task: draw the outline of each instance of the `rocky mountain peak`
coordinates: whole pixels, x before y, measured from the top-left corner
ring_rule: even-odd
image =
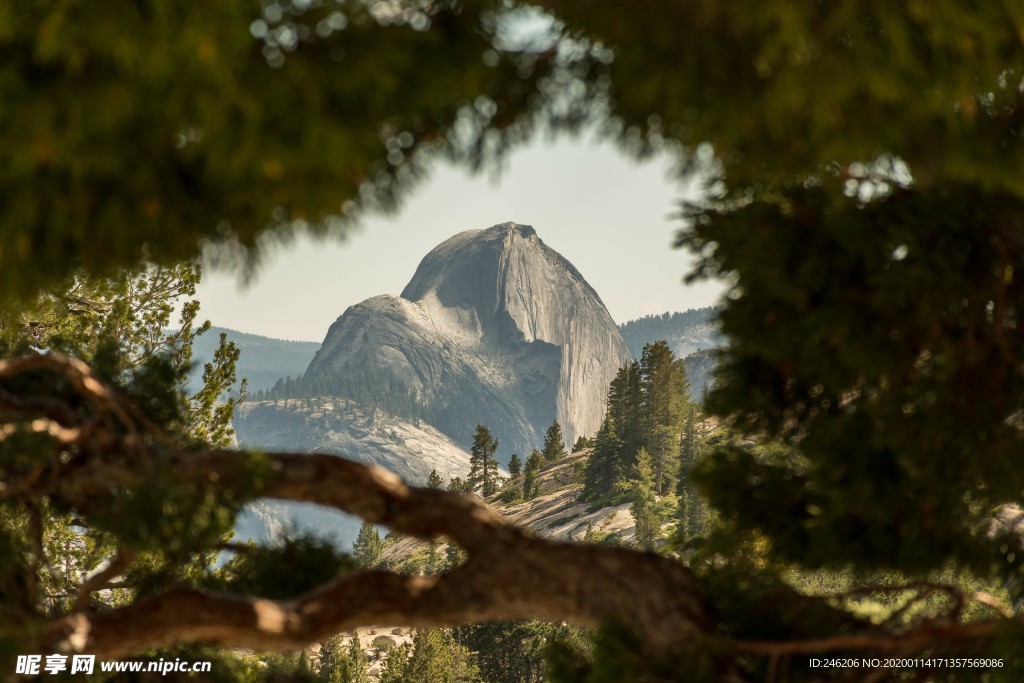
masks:
[[[625,342],[597,294],[568,260],[544,244],[533,227],[510,222],[454,235],[427,253],[400,297],[378,296],[351,307],[333,324],[306,374],[306,379],[329,378],[333,385],[370,393],[377,386],[386,397],[412,397],[422,417],[459,443],[468,443],[476,422],[486,423],[501,441],[500,455],[505,459],[513,452],[524,454],[541,444],[545,428],[557,417],[569,442],[581,434],[594,435],[602,418],[605,389],[618,368],[630,358]],[[401,413],[396,405],[383,406]]]

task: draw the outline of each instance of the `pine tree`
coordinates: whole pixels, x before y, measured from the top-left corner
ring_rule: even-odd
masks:
[[[537,473],[543,465],[544,461],[543,457],[540,452],[534,449],[526,462],[523,479],[523,496],[524,500],[531,500],[539,494],[539,485],[536,480]]]
[[[442,560],[440,552],[441,541],[437,539],[431,539],[426,561],[424,568],[424,572],[429,575],[439,573],[443,568],[444,563]]]
[[[689,385],[682,360],[676,358],[664,340],[644,346],[640,366],[643,404],[641,414],[643,437],[642,442],[652,457],[654,469],[654,489],[660,496],[674,486],[678,468],[679,439],[689,402]]]
[[[657,497],[654,492],[654,485],[655,477],[653,460],[645,449],[641,449],[638,453],[632,476],[627,485],[632,501],[630,511],[634,518],[636,539],[637,545],[641,550],[652,551],[656,548],[656,542],[661,530],[662,521],[657,509]]]
[[[319,661],[317,671],[318,679],[330,683],[338,683],[343,680],[344,672],[347,661],[347,653],[342,649],[340,636],[335,636],[324,641],[319,644]]]
[[[536,470],[528,465],[525,469],[522,484],[522,495],[523,499],[529,501],[536,497],[537,493],[536,474]]]
[[[498,489],[499,464],[494,455],[499,444],[493,437],[485,425],[477,423],[473,444],[471,448],[470,471],[468,482],[471,492],[478,492],[485,498],[491,496]]]
[[[520,476],[522,468],[522,462],[517,454],[512,454],[508,466],[510,476],[513,480],[518,478]]]
[[[435,469],[432,469],[428,477],[426,487],[437,490],[441,490],[444,488],[442,479]]]
[[[542,452],[544,459],[548,462],[552,462],[566,455],[564,440],[561,427],[555,419],[548,429],[545,436]]]
[[[358,635],[354,633],[346,652],[343,666],[341,670],[341,679],[336,683],[371,683],[371,678],[368,672],[368,661],[366,655],[362,652]]]
[[[460,477],[456,476],[451,479],[447,487],[447,491],[454,493],[465,494],[469,494],[473,492],[471,484]]]
[[[584,487],[580,497],[586,500],[596,500],[614,492],[616,481],[619,477],[620,457],[622,446],[617,436],[615,424],[610,415],[606,416],[596,436],[593,450],[587,461],[584,479]]]
[[[434,628],[417,630],[413,640],[413,649],[406,674],[405,683],[475,683],[480,681],[479,672],[468,649],[457,643],[448,631]]]
[[[409,674],[409,660],[412,652],[412,648],[410,644],[406,643],[396,647],[388,647],[386,660],[382,668],[379,683],[407,683]]]
[[[699,414],[697,406],[691,404],[687,412],[680,445],[679,470],[676,487],[678,502],[677,516],[678,520],[677,535],[681,543],[704,533],[706,512],[700,496],[691,481],[691,477],[699,459],[704,437],[699,422]]]
[[[498,621],[484,624],[459,627],[453,634],[457,641],[475,654],[475,662],[480,670],[481,678],[489,683],[541,683],[549,678],[545,676],[544,655],[550,642],[559,635],[562,627],[540,621]]]
[[[592,447],[593,443],[583,435],[581,434],[577,439],[572,448],[572,453],[578,452],[584,449]]]
[[[368,569],[375,568],[379,565],[384,547],[384,543],[375,527],[371,523],[363,522],[356,539],[353,544],[353,558],[360,567]]]

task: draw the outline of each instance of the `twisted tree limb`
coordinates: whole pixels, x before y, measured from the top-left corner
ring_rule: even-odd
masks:
[[[38,641],[42,650],[83,651],[114,659],[139,650],[180,642],[211,642],[230,647],[285,650],[307,645],[337,632],[369,624],[389,623],[413,626],[443,626],[500,619],[538,618],[593,626],[611,617],[639,631],[655,651],[667,651],[713,628],[713,621],[689,569],[667,558],[615,548],[556,543],[528,535],[482,503],[469,497],[408,486],[388,471],[327,455],[272,453],[267,455],[276,474],[265,493],[266,497],[331,506],[406,534],[421,537],[448,536],[470,556],[463,566],[440,576],[406,576],[385,572],[365,572],[340,578],[296,599],[280,601],[177,589],[103,614],[78,613],[54,622]],[[244,452],[217,450],[179,456],[179,476],[201,483],[213,480],[228,486],[246,472]],[[106,479],[81,470],[82,476],[60,482],[56,496],[70,500],[90,497]]]

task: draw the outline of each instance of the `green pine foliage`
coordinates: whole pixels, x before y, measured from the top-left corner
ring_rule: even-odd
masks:
[[[510,476],[513,480],[518,478],[522,472],[522,463],[517,453],[512,455],[510,458],[508,467]]]
[[[384,377],[364,371],[353,370],[343,373],[281,378],[270,388],[255,394],[256,400],[275,401],[285,401],[291,399],[307,400],[327,396],[353,402],[368,412],[378,409],[415,422],[425,421],[438,427],[448,429],[462,424],[452,423],[450,418],[445,418],[445,411],[424,400],[420,393],[407,387],[403,381],[394,377]]]
[[[345,663],[336,679],[330,683],[371,683],[372,679],[368,672],[368,659],[361,649],[358,637],[353,637],[350,641],[346,654]]]
[[[700,417],[697,406],[691,405],[686,413],[680,445],[679,466],[676,488],[678,502],[677,517],[677,538],[680,544],[696,537],[701,536],[707,531],[707,513],[705,501],[693,481],[693,473],[699,461],[704,457],[706,437],[699,421]]]
[[[183,264],[172,267],[142,266],[103,279],[76,273],[61,290],[44,293],[24,305],[19,315],[0,315],[0,354],[21,355],[40,350],[71,354],[90,364],[100,377],[135,402],[145,418],[163,426],[190,448],[227,447],[232,434],[230,417],[235,405],[245,398],[244,385],[235,389],[236,347],[222,337],[196,394],[186,390],[194,340],[209,330],[209,323],[195,324],[200,305],[192,298],[201,273],[197,265]],[[257,493],[263,479],[258,458],[252,458],[250,485],[244,490],[218,492],[212,487],[184,486],[158,461],[138,465],[149,471],[147,486],[114,488],[88,512],[67,509],[46,500],[20,502],[12,498],[0,505],[0,542],[15,553],[5,570],[0,564],[0,584],[11,582],[1,575],[17,569],[30,577],[16,603],[42,614],[59,614],[73,609],[83,575],[114,559],[123,547],[123,557],[131,559],[122,588],[102,595],[94,594],[87,598],[98,609],[105,602],[121,602],[176,584],[198,586],[217,581],[211,569],[218,555],[214,547],[230,536],[238,506]],[[41,434],[15,432],[0,441],[0,470],[13,470],[54,457],[53,442]],[[76,405],[80,399],[62,379],[43,373],[0,381],[0,391],[27,392]],[[177,326],[171,330],[171,320],[178,309]]]
[[[499,621],[485,624],[464,626],[454,629],[453,635],[458,642],[474,653],[481,679],[489,683],[541,683],[548,680],[547,653],[553,643],[579,637],[583,630],[571,626],[535,621]]]
[[[456,476],[450,480],[446,490],[450,492],[461,494],[469,494],[473,492],[472,486],[468,481],[464,480],[460,477]]]
[[[622,446],[616,432],[615,424],[610,415],[606,416],[595,438],[595,445],[587,461],[584,482],[584,487],[581,496],[584,500],[594,500],[612,493],[615,489],[615,485],[620,476],[620,457],[622,450]]]
[[[352,558],[359,567],[366,569],[375,569],[380,565],[385,543],[376,528],[368,522],[363,522],[361,526],[356,539],[353,543]]]
[[[643,447],[638,453],[631,477],[624,485],[631,500],[630,510],[635,522],[635,535],[638,548],[645,551],[655,551],[663,520],[657,505],[655,490],[656,471],[653,459]]]
[[[403,683],[482,683],[473,655],[468,649],[457,642],[449,631],[442,629],[420,629],[414,635],[412,652],[403,673]]]
[[[240,350],[240,357],[236,365],[239,376],[244,376],[248,381],[250,392],[255,399],[256,391],[270,389],[279,378],[302,374],[320,347],[320,343],[279,339],[213,326],[208,333],[197,339],[193,346],[193,355],[196,360],[205,362],[213,358],[216,347],[216,341],[222,333]],[[190,384],[201,379],[201,365],[190,376]]]
[[[341,636],[335,636],[319,644],[319,658],[316,668],[316,680],[328,683],[369,683],[373,680],[369,674],[369,660],[361,650],[358,637],[353,634],[346,646]]]
[[[659,495],[666,495],[674,490],[679,474],[680,443],[687,413],[692,405],[683,362],[675,357],[664,340],[644,346],[640,361],[635,361],[621,368],[610,384],[606,418],[594,440],[594,450],[588,461],[584,481],[583,499],[595,501],[614,494],[617,486],[631,476],[639,450],[646,450],[652,458],[653,473],[652,490]]]
[[[640,417],[643,427],[644,444],[653,459],[654,475],[654,489],[660,496],[674,487],[678,466],[679,442],[686,410],[689,405],[690,389],[682,359],[676,359],[664,340],[643,346],[640,364],[641,383],[643,400]]]
[[[633,465],[636,453],[645,445],[643,430],[644,426],[644,405],[640,363],[634,360],[619,370],[609,387],[607,414],[615,425],[617,436],[621,444],[620,460],[622,468],[627,471]]]
[[[381,669],[379,683],[407,683],[409,672],[409,661],[412,650],[412,645],[406,643],[399,646],[386,648],[386,659]]]
[[[485,498],[494,494],[498,490],[499,476],[499,464],[494,455],[498,447],[498,440],[493,437],[487,427],[478,423],[475,431],[473,443],[470,450],[470,471],[467,481],[469,492],[477,492]]]
[[[564,439],[561,428],[557,420],[554,420],[546,432],[542,452],[544,459],[548,462],[552,462],[567,455],[565,450]]]
[[[537,474],[544,463],[544,458],[540,452],[534,449],[526,462],[522,484],[522,496],[524,500],[531,500],[535,498],[539,495],[539,483],[537,480]]]
[[[278,599],[292,598],[333,579],[356,570],[360,565],[351,557],[340,554],[331,544],[320,539],[303,537],[285,539],[279,546],[266,547],[250,544],[237,548],[233,557],[229,560],[211,577],[205,580],[205,584],[222,591]]]
[[[444,486],[441,476],[437,473],[436,469],[432,469],[428,477],[426,487],[436,490],[442,490]]]
[[[593,447],[593,440],[587,438],[581,434],[577,439],[572,448],[572,453],[578,452],[584,449]]]

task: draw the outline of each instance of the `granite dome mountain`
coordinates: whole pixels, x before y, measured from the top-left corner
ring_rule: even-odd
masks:
[[[531,226],[509,223],[458,233],[435,248],[422,261],[400,296],[380,295],[348,308],[332,326],[301,382],[364,403],[375,404],[392,414],[428,422],[459,444],[468,445],[476,422],[486,423],[500,442],[499,456],[504,462],[514,452],[522,454],[540,446],[551,419],[558,419],[569,445],[580,435],[595,435],[603,416],[605,391],[618,368],[631,359],[626,343],[598,295],[569,261],[544,244]]]

